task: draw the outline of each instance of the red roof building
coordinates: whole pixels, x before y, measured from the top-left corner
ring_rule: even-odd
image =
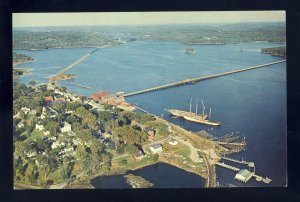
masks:
[[[45,102],[53,102],[54,100],[52,96],[45,96],[44,99]]]
[[[106,97],[110,95],[108,92],[102,91],[104,92],[99,92],[92,95],[90,98],[94,100],[99,102],[100,101],[101,101]]]

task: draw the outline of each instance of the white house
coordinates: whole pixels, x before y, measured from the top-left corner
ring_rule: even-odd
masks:
[[[67,132],[71,131],[71,126],[68,122],[64,122],[64,127],[60,129],[63,134],[63,132]]]
[[[73,131],[68,131],[68,135],[72,137],[76,135]]]
[[[26,107],[22,107],[21,110],[26,114],[28,114],[30,111],[30,109]]]
[[[176,140],[172,138],[169,140],[169,144],[173,145],[177,145],[178,144],[177,140]]]
[[[73,139],[73,144],[76,145],[82,145],[81,139],[77,138],[78,139]]]
[[[48,131],[44,131],[44,135],[47,135],[45,136],[50,135],[50,132]]]
[[[63,142],[60,143],[59,141],[56,141],[52,143],[51,148],[54,149],[58,147],[62,147],[65,146],[65,143]]]
[[[150,148],[151,152],[154,153],[158,153],[163,151],[162,146],[159,144],[154,144],[156,145],[151,145]]]
[[[34,155],[35,157],[37,153],[34,151],[28,151],[30,152],[25,152],[25,155],[29,158],[33,157]]]
[[[39,124],[36,124],[35,127],[36,129],[41,131],[44,130],[44,126]]]
[[[33,115],[37,114],[36,113],[36,110],[31,110],[29,113]]]
[[[74,151],[73,147],[69,147],[71,148],[65,148],[59,152],[59,154],[63,154],[72,152],[73,151]]]
[[[56,141],[57,138],[54,136],[50,137],[49,136],[48,140]]]
[[[20,121],[17,126],[19,128],[23,128],[24,127],[24,123],[21,121]]]

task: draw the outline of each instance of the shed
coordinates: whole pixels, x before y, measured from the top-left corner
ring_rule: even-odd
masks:
[[[239,181],[246,183],[252,176],[253,174],[249,171],[246,169],[242,169],[236,174],[234,179],[238,180]]]
[[[169,140],[169,144],[173,145],[177,145],[178,144],[177,140],[176,140],[172,138]]]

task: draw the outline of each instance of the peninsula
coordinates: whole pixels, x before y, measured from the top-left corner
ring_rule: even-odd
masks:
[[[204,135],[197,135],[156,116],[139,112],[131,112],[118,108],[114,108],[113,105],[96,103],[93,99],[70,93],[66,88],[50,85],[37,85],[32,82],[29,87],[23,84],[14,83],[14,157],[14,176],[16,188],[28,188],[32,186],[38,188],[73,187],[80,188],[80,183],[87,187],[87,180],[100,175],[112,175],[136,169],[159,162],[164,162],[201,176],[207,180],[207,187],[215,186],[215,177],[214,165],[223,155],[235,151],[218,144]]]

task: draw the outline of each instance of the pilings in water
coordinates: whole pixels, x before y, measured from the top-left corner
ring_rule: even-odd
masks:
[[[70,82],[66,82],[65,80],[65,83],[79,87],[89,89],[91,89],[91,87],[86,86],[78,84],[77,84]]]

